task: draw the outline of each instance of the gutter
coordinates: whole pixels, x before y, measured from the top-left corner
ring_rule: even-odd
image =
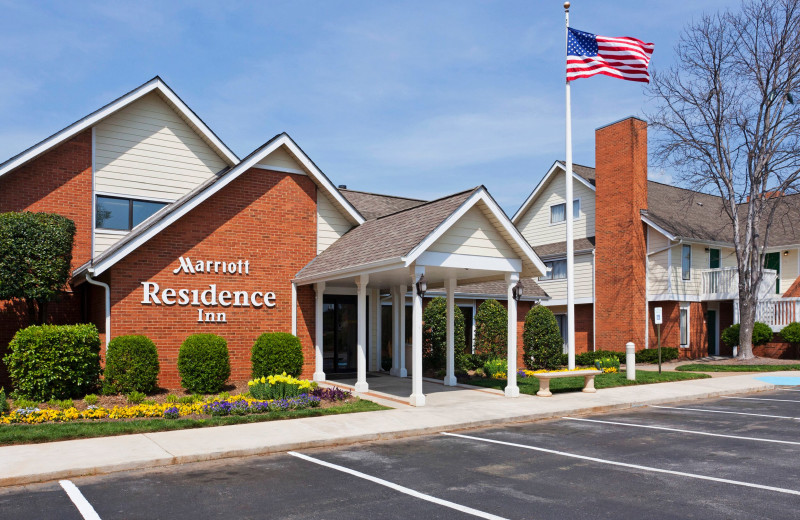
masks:
[[[85,274],[85,278],[88,283],[98,286],[103,287],[105,291],[105,347],[107,352],[111,336],[111,315],[110,292],[110,288],[107,283],[101,282],[92,278],[93,268],[89,268]]]

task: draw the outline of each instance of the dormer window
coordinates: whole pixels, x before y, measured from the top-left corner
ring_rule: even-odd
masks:
[[[566,220],[566,203],[561,203],[550,206],[551,213],[550,218],[550,223],[553,224],[563,222]],[[573,219],[576,220],[580,218],[580,199],[574,199],[573,204]]]

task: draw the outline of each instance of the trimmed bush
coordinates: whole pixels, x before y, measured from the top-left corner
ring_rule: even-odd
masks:
[[[216,393],[220,391],[230,375],[230,362],[226,339],[214,334],[195,334],[188,337],[180,347],[178,359],[178,368],[183,388],[190,392],[197,393]]]
[[[446,312],[446,297],[436,297],[431,300],[424,309],[423,316],[423,369],[428,370],[440,370],[446,368],[447,323]],[[456,372],[464,372],[467,368],[467,362],[465,348],[465,321],[461,309],[454,305],[454,366]]]
[[[596,361],[605,357],[616,356],[624,355],[624,353],[606,350],[596,350],[598,351],[587,352],[579,354],[576,354],[575,361],[576,359],[576,365],[594,366],[595,362]]]
[[[7,414],[10,410],[10,406],[8,402],[4,388],[0,387],[0,415]]]
[[[767,324],[760,322],[755,322],[752,334],[752,346],[758,346],[763,345],[772,340],[773,336],[772,329]],[[729,347],[739,346],[740,324],[734,324],[724,330],[721,335],[722,341]]]
[[[59,399],[74,397],[80,397],[93,390],[98,386],[100,373],[100,342],[97,328],[92,324],[73,325],[34,325],[18,331],[9,344],[9,353],[4,359],[17,394],[41,402],[54,398]]]
[[[553,370],[561,364],[563,348],[563,340],[555,316],[549,308],[541,305],[535,305],[526,315],[523,333],[523,339],[524,361],[526,368],[533,370],[540,369]]]
[[[795,357],[800,357],[800,323],[796,322],[792,322],[781,330],[780,334],[783,340],[795,347]]]
[[[658,347],[652,347],[648,349],[642,349],[636,352],[635,357],[636,363],[650,364],[654,364],[658,363]],[[678,359],[679,355],[679,349],[675,347],[661,347],[662,352],[661,356],[662,362]],[[623,357],[620,359],[624,359],[624,354],[619,354]]]
[[[273,332],[260,335],[251,349],[252,378],[259,378],[263,376],[276,375],[284,373],[295,377],[299,376],[302,371],[304,359],[299,338],[289,333]]]
[[[156,345],[148,337],[141,335],[129,335],[113,338],[109,344],[106,356],[106,364],[104,373],[103,392],[107,394],[127,394],[135,391],[150,394],[156,387],[159,371],[159,363]]]
[[[475,353],[484,361],[495,358],[507,358],[507,344],[508,314],[506,308],[496,300],[490,299],[485,301],[479,306],[475,315],[475,338],[474,345]]]

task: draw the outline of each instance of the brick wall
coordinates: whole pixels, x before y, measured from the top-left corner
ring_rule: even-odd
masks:
[[[596,246],[596,349],[624,351],[626,342],[632,341],[638,345],[644,345],[646,321],[646,249],[644,228],[639,211],[647,208],[647,124],[633,117],[596,130],[596,219],[595,224]]]
[[[316,255],[316,187],[308,177],[297,175],[252,169],[160,233],[109,270],[112,295],[112,335],[147,334],[158,346],[161,366],[160,384],[169,388],[178,387],[177,357],[180,345],[188,335],[201,332],[219,334],[227,340],[232,364],[231,380],[247,379],[250,375],[250,350],[256,338],[263,332],[291,332],[291,278]],[[217,293],[224,290],[275,292],[277,305],[273,308],[146,305],[142,305],[144,281],[157,282],[161,288],[206,290],[210,284],[217,284]],[[303,377],[311,377],[314,370],[314,292],[310,286],[298,287],[298,331],[305,357]],[[250,260],[250,274],[173,274],[181,255],[194,261],[207,260],[234,262]],[[225,312],[227,323],[198,323],[198,312],[200,308],[215,312]]]

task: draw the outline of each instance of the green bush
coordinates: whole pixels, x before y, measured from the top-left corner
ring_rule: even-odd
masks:
[[[99,397],[95,394],[87,394],[84,398],[84,402],[88,405],[92,406],[93,405],[97,405],[99,401]]]
[[[147,336],[137,335],[114,337],[109,344],[106,356],[106,364],[104,374],[104,394],[119,393],[125,394],[135,391],[147,394],[152,392],[156,387],[159,371],[159,363],[156,345]]]
[[[169,394],[165,396],[165,402],[168,403],[177,403],[179,399],[177,395],[171,394]]]
[[[440,370],[446,368],[447,325],[446,314],[446,297],[436,297],[429,302],[423,311],[423,369],[428,370]],[[465,321],[462,311],[454,305],[454,363],[455,371],[463,372],[467,370],[467,363],[465,347]]]
[[[10,406],[8,402],[4,388],[0,387],[0,415],[7,414],[10,410]]]
[[[82,396],[97,387],[101,370],[100,365],[100,342],[98,332],[93,324],[80,324],[78,325],[34,325],[18,331],[9,344],[9,353],[4,359],[17,394],[42,402],[54,398],[59,399]]]
[[[781,330],[780,334],[783,340],[789,343],[794,346],[797,350],[796,355],[800,353],[800,323],[796,322],[792,322]]]
[[[259,400],[269,400],[284,399],[296,397],[303,393],[300,384],[283,381],[277,381],[271,384],[268,382],[263,383],[259,380],[248,388],[252,397]]]
[[[129,404],[140,404],[144,402],[146,398],[146,396],[143,392],[133,391],[126,395],[127,400]]]
[[[473,370],[482,369],[483,365],[485,361],[480,358],[482,357],[476,354],[467,353],[464,359],[465,361],[465,370]]]
[[[752,334],[752,346],[758,346],[763,345],[772,340],[773,336],[772,329],[767,324],[760,322],[755,322]],[[724,330],[721,335],[722,342],[729,347],[738,346],[739,342],[740,328],[740,324],[734,324]]]
[[[605,357],[625,355],[623,353],[606,350],[596,350],[598,351],[587,352],[575,355],[576,366],[594,366],[595,362],[596,361]]]
[[[603,371],[605,373],[610,373],[619,372],[620,362],[617,356],[608,356],[596,360],[594,364],[596,369]]]
[[[507,357],[507,344],[508,314],[506,308],[496,300],[490,299],[483,302],[478,308],[475,315],[475,335],[474,348],[475,352],[484,362],[489,359]]]
[[[178,359],[178,368],[182,386],[189,392],[204,393],[215,393],[220,391],[230,375],[230,362],[226,339],[214,334],[195,334],[188,337],[180,347]]]
[[[652,347],[648,349],[642,349],[636,352],[635,357],[636,363],[649,364],[653,364],[658,363],[658,347]],[[679,355],[679,349],[676,347],[661,347],[662,352],[661,356],[662,362],[678,359]]]
[[[549,308],[541,305],[535,305],[526,315],[523,333],[523,346],[525,367],[531,370],[542,369],[551,370],[556,368],[561,364],[563,348],[563,340],[555,316]]]
[[[494,377],[498,373],[503,373],[507,375],[508,368],[506,359],[495,358],[486,361],[483,367],[483,372],[489,377]]]
[[[251,349],[252,378],[259,378],[263,376],[282,374],[284,372],[297,378],[302,371],[304,359],[299,338],[289,333],[273,332],[260,335]]]

